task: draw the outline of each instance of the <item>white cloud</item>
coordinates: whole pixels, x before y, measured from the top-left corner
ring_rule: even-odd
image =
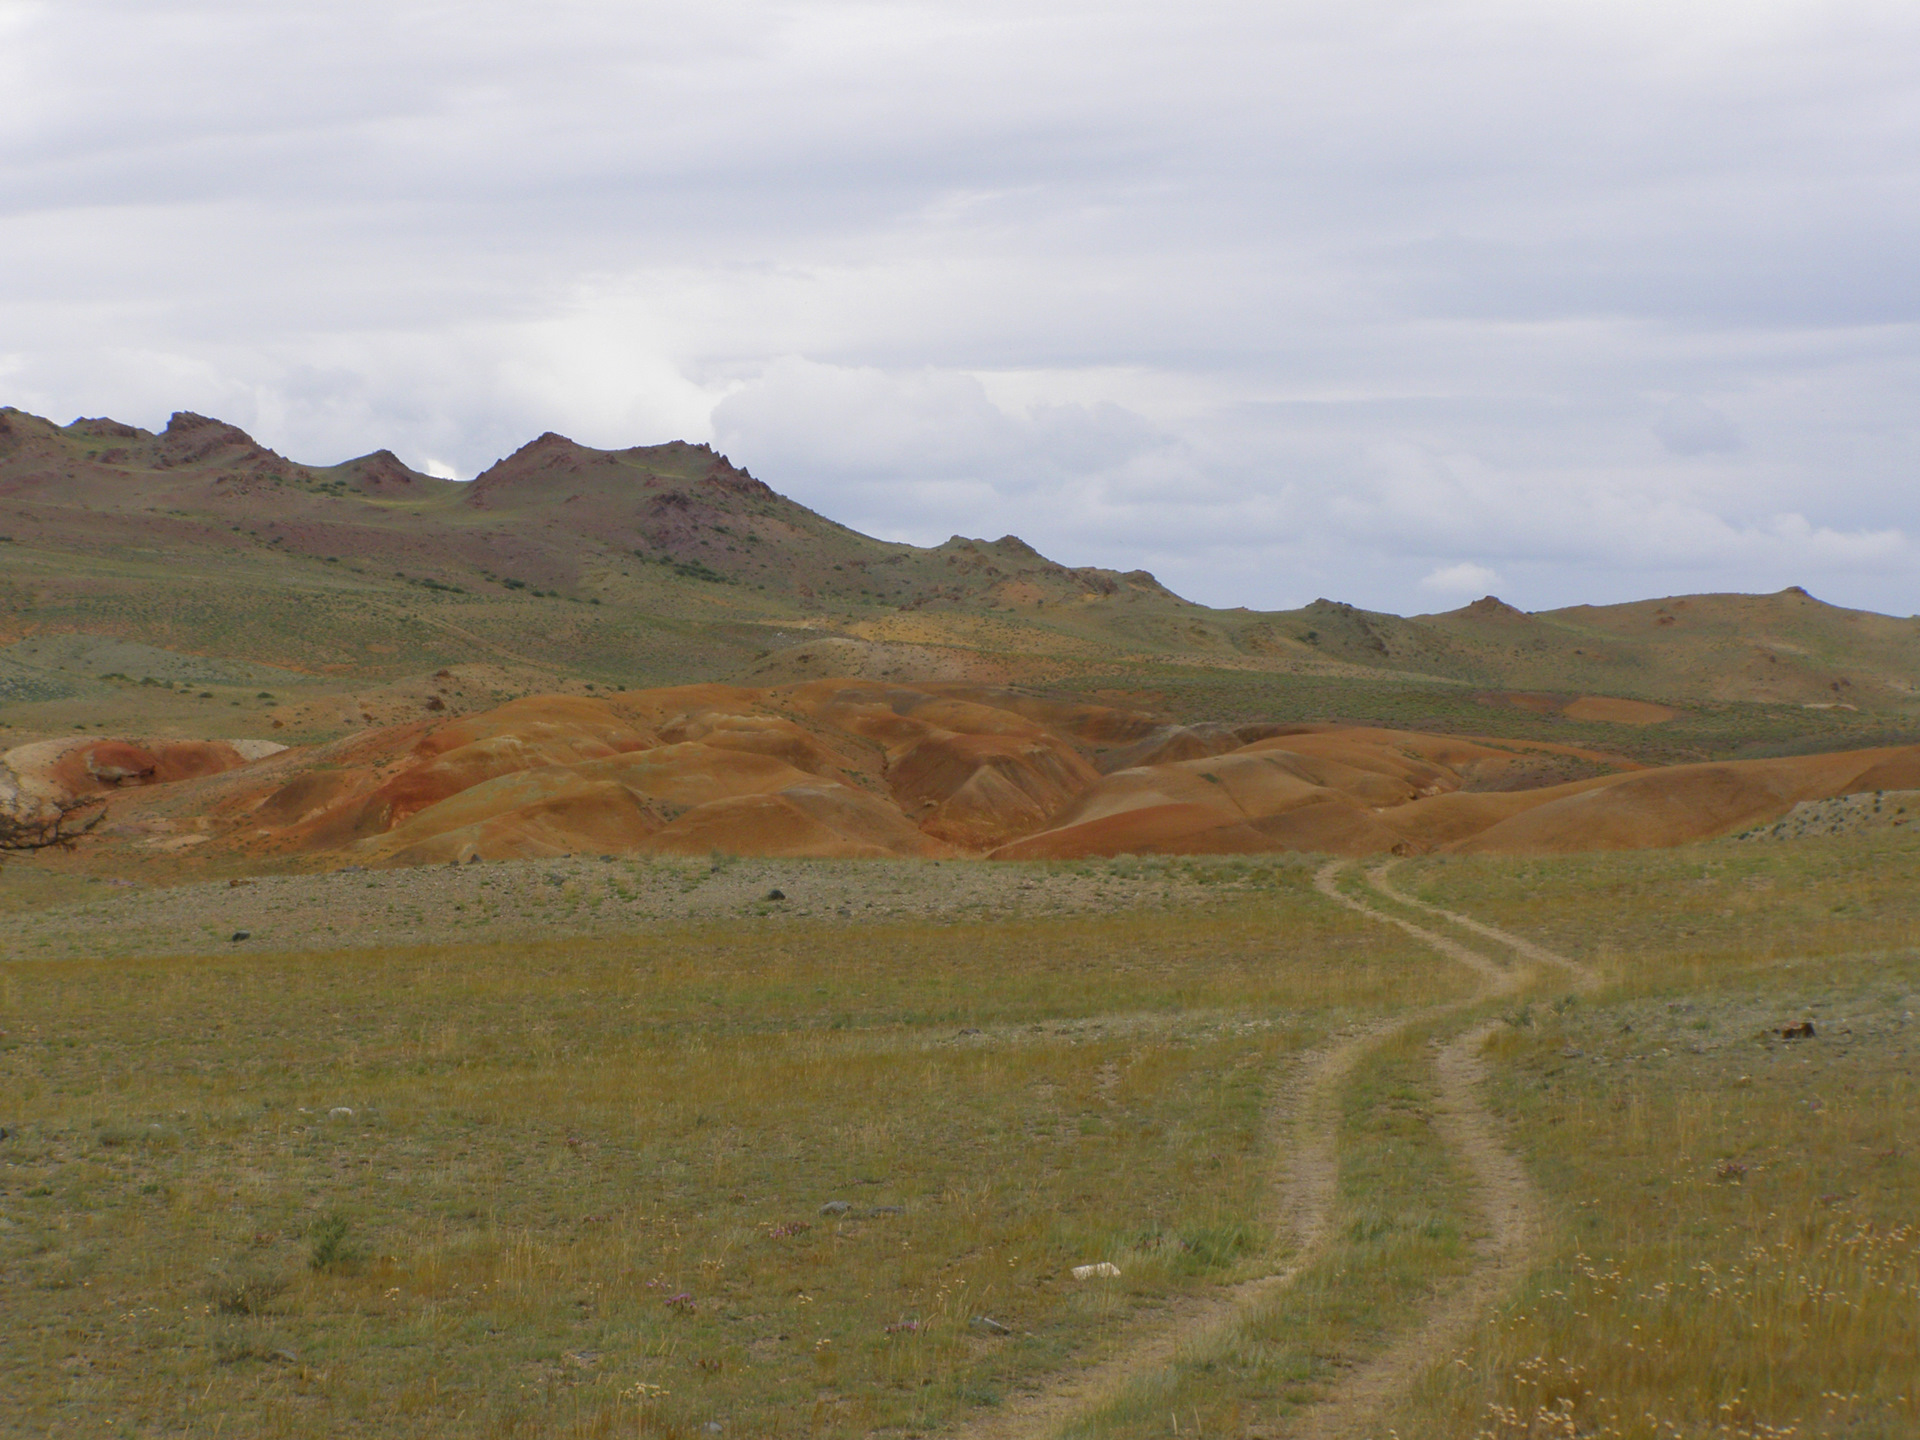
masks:
[[[1420,585],[1425,589],[1447,595],[1488,594],[1502,582],[1499,574],[1490,568],[1470,561],[1463,561],[1451,565],[1436,568],[1421,579]]]

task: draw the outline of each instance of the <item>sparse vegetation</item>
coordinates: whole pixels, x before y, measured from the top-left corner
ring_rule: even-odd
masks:
[[[351,1225],[347,1217],[337,1211],[330,1211],[318,1219],[312,1227],[311,1238],[312,1242],[308,1260],[309,1268],[318,1271],[330,1270],[351,1260],[353,1255],[346,1242]]]
[[[1179,917],[802,927],[772,941],[750,921],[609,943],[446,947],[367,953],[37,963],[7,972],[9,1010],[36,1028],[3,1058],[22,1128],[13,1145],[7,1264],[50,1275],[83,1247],[96,1256],[91,1292],[144,1317],[129,1328],[96,1324],[43,1289],[32,1316],[85,1331],[82,1349],[138,1343],[164,1359],[101,1396],[118,1414],[173,1407],[298,1429],[302,1388],[390,1433],[461,1433],[516,1424],[531,1385],[553,1423],[588,1427],[623,1416],[621,1391],[652,1384],[662,1422],[780,1431],[816,1413],[828,1431],[939,1423],[1068,1357],[1143,1305],[1229,1277],[1271,1238],[1257,1216],[1269,1160],[1261,1110],[1294,1056],[1329,1025],[1445,992],[1452,979],[1323,907],[1289,871],[1232,904]],[[175,1297],[238,1247],[286,1287],[258,1301],[310,1374],[221,1362],[232,1310],[182,1311]],[[68,1412],[46,1344],[73,1345],[32,1320],[3,1340],[8,1387],[42,1417]],[[180,1141],[164,1150],[138,1140],[77,1156],[69,1136],[104,1109],[139,1135],[148,1115],[169,1115]],[[1072,1264],[1114,1257],[1126,1284],[1092,1291],[1066,1274]]]
[[[1183,1339],[1066,1421],[1086,1437],[1265,1431],[1343,1398],[1488,1273],[1489,1215],[1442,1121],[1466,1026],[1490,1026],[1478,1099],[1539,1193],[1540,1223],[1507,1288],[1368,1419],[1374,1433],[1445,1440],[1904,1437],[1920,1432],[1911,1356],[1920,1348],[1920,1165],[1910,1140],[1920,988],[1920,844],[1907,829],[1704,845],[1651,853],[1402,863],[1403,904],[1350,873],[1329,900],[1301,858],[1128,857],[1048,866],[584,859],[309,875],[285,855],[249,868],[180,815],[118,799],[112,863],[66,846],[104,807],[4,821],[0,940],[0,1430],[286,1435],[930,1434],[1009,1412],[1173,1326]],[[1268,616],[1190,606],[1141,575],[1057,566],[1013,540],[913,548],[862,537],[775,495],[701,446],[596,453],[549,442],[475,487],[346,466],[317,477],[235,440],[208,462],[158,464],[155,436],[109,466],[74,434],[8,411],[33,536],[0,557],[0,717],[9,743],[90,733],[328,741],[538,694],[817,675],[825,651],[890,684],[918,665],[1179,721],[1351,722],[1562,743],[1652,764],[1914,742],[1920,623],[1851,615],[1792,591],[1524,616],[1494,604],[1408,621],[1329,601]],[[1493,997],[1412,936],[1337,906],[1339,894],[1507,961],[1496,938],[1417,908],[1423,900],[1566,953],[1600,975],[1590,991],[1545,978]],[[1273,1198],[1302,1168],[1293,1122],[1322,1114],[1339,1174],[1310,1250]],[[1299,1272],[1202,1334],[1181,1319],[1296,1261]],[[1311,1105],[1300,1078],[1355,1035],[1371,1047]],[[1551,778],[1582,779],[1617,762],[1571,756]]]
[[[1283,1133],[1262,1117],[1302,1054],[1331,1033],[1463,994],[1460,968],[1313,895],[1300,864],[1126,860],[1060,868],[1104,889],[1115,912],[1014,920],[718,921],[620,936],[379,949],[29,961],[0,976],[10,1022],[0,1064],[12,1114],[0,1257],[23,1280],[0,1364],[31,1417],[182,1413],[298,1435],[322,1412],[391,1434],[511,1433],[517,1425],[582,1434],[647,1419],[657,1429],[848,1433],[952,1426],[1106,1350],[1167,1302],[1255,1275],[1282,1244],[1262,1202]],[[1918,1253],[1909,1222],[1920,1179],[1898,1129],[1913,1105],[1911,996],[1920,983],[1920,850],[1899,832],[1847,839],[1548,860],[1427,861],[1398,867],[1403,890],[1567,951],[1601,970],[1602,989],[1578,995],[1557,984],[1496,1004],[1485,1096],[1546,1199],[1547,1225],[1520,1286],[1380,1424],[1403,1436],[1907,1434],[1917,1418],[1896,1357],[1910,1352]],[[1480,1222],[1434,1116],[1433,1049],[1477,1011],[1380,1048],[1338,1091],[1340,1179],[1326,1248],[1297,1280],[1229,1331],[1080,1423],[1088,1436],[1230,1431],[1309,1406],[1403,1335],[1473,1270]],[[56,1359],[135,1345],[150,1362],[76,1399]],[[758,862],[731,862],[713,879],[764,894]],[[1073,1282],[1071,1264],[1114,1262],[1119,1282]],[[414,877],[366,876],[361,894],[403,896]],[[486,867],[473,893],[498,894],[517,867]],[[1009,888],[1052,871],[999,867]],[[1179,880],[1180,908],[1148,910]],[[1808,1016],[1817,1039],[1779,1038]]]
[[[1583,955],[1605,968],[1613,984],[1591,1000],[1534,1011],[1534,1024],[1498,1040],[1493,1095],[1556,1207],[1554,1243],[1520,1290],[1459,1360],[1432,1373],[1407,1409],[1400,1434],[1591,1435],[1656,1440],[1674,1433],[1738,1437],[1913,1434],[1920,1426],[1920,1396],[1901,1357],[1919,1349],[1920,1239],[1912,1224],[1920,1167],[1901,1131],[1916,1102],[1914,995],[1920,984],[1920,855],[1911,841],[1869,837],[1747,852],[1725,844],[1664,856],[1571,857],[1551,863],[1421,865],[1420,894]],[[1791,1042],[1780,1033],[1802,1017],[1817,1017],[1813,1037]]]

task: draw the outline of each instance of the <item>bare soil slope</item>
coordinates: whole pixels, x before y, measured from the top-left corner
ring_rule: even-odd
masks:
[[[261,741],[155,744],[91,738],[36,742],[0,756],[9,804],[110,810],[85,832],[91,853],[184,856],[233,868],[417,864],[594,853],[876,858],[1074,859],[1119,854],[1549,852],[1669,846],[1772,823],[1802,804],[1850,794],[1920,788],[1920,746],[1650,768],[1621,757],[1563,746],[1341,725],[1169,726],[1130,708],[1074,703],[1005,687],[832,678],[764,688],[711,684],[590,695],[538,694],[473,714],[376,726],[316,748]],[[1571,783],[1538,783],[1561,761],[1596,772]]]

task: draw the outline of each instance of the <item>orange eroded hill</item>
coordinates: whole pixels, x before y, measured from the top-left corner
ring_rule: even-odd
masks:
[[[405,865],[582,853],[1065,859],[1122,854],[1548,852],[1676,845],[1774,821],[1798,803],[1864,791],[1920,788],[1920,746],[1655,768],[1572,747],[1341,725],[1164,725],[1144,713],[983,686],[828,679],[762,689],[714,684],[605,694],[531,696],[467,717],[380,727],[304,751],[257,742],[149,745],[103,740],[44,742],[0,756],[0,776],[14,805],[110,800],[113,821],[90,832],[85,844],[221,858],[235,864]],[[1569,763],[1592,773],[1568,784],[1537,781]]]

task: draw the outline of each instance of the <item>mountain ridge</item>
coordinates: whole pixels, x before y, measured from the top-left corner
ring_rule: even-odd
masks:
[[[0,420],[0,645],[36,634],[92,634],[304,672],[385,680],[481,660],[627,684],[817,674],[823,642],[852,672],[1045,684],[1163,669],[1244,675],[1252,693],[1302,679],[1462,687],[1557,715],[1591,695],[1669,706],[1732,703],[1835,707],[1904,716],[1920,705],[1920,621],[1827,605],[1795,586],[1771,595],[1699,595],[1527,613],[1490,596],[1449,611],[1403,617],[1325,598],[1290,612],[1208,608],[1172,593],[1147,571],[1061,565],[1013,535],[920,547],[866,536],[789,498],[708,445],[682,441],[603,451],[547,431],[465,482],[427,476],[383,449],[327,466],[300,465],[224,421],[182,410],[158,433],[99,416],[63,425],[7,407]]]

